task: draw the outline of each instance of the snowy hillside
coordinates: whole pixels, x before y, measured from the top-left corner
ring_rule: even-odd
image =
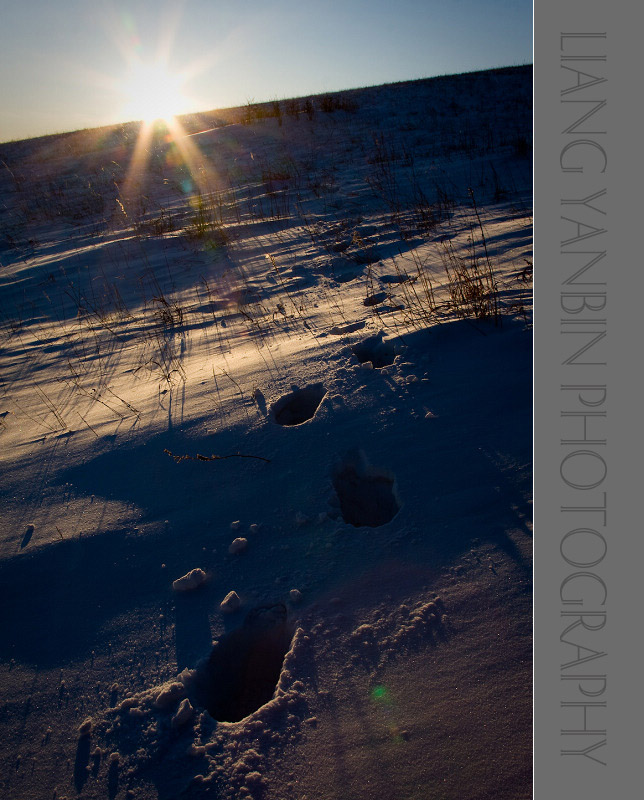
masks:
[[[180,127],[125,125],[0,145],[0,731],[0,796],[8,800],[67,798],[265,798],[269,800],[475,800],[520,800],[531,796],[531,67],[517,67],[219,111],[180,120]]]

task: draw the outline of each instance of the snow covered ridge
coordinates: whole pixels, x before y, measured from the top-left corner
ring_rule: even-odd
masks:
[[[375,783],[392,796],[491,797],[510,800],[530,795],[530,668],[531,248],[531,70],[527,66],[213,112],[183,121],[184,132],[157,130],[137,145],[138,126],[130,125],[0,145],[0,657],[1,795],[7,799],[199,796],[326,800],[333,797],[371,798]]]

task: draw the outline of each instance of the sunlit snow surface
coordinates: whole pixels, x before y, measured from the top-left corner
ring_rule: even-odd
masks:
[[[530,692],[531,250],[531,70],[527,67],[409,83],[187,117],[169,131],[124,126],[0,145],[0,517],[1,797],[6,798],[91,798],[260,797],[290,800],[341,798],[528,798],[531,794]]]

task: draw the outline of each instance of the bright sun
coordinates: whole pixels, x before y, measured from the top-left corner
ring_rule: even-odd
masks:
[[[144,64],[140,63],[133,65],[124,83],[124,92],[127,98],[123,113],[126,118],[143,120],[148,123],[158,119],[168,120],[175,116],[184,112],[187,101],[182,89],[183,80],[181,76],[171,72],[165,64],[161,63]]]

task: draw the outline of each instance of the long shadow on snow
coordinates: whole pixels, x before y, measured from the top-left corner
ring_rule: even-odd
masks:
[[[272,466],[261,460],[235,457],[244,446],[240,444],[240,431],[232,428],[220,433],[199,436],[203,423],[179,423],[174,417],[179,414],[180,402],[178,397],[174,410],[171,429],[153,437],[134,447],[115,448],[100,455],[85,464],[69,468],[57,476],[57,481],[61,486],[72,485],[77,494],[85,494],[135,504],[153,519],[179,513],[183,525],[204,521],[194,515],[204,499],[211,501],[207,519],[223,507],[246,500],[249,482],[262,479],[262,473]],[[235,456],[228,459],[206,463],[194,460],[198,454],[207,457],[212,455]],[[192,457],[177,465],[165,450],[176,456]],[[249,450],[245,455],[266,456],[263,452],[253,452],[253,445],[245,445]]]
[[[125,611],[147,606],[158,609],[159,597],[171,598],[169,573],[159,567],[170,534],[150,535],[144,538],[133,538],[129,530],[109,530],[101,535],[62,542],[13,559],[0,565],[0,602],[5,611],[0,618],[0,658],[7,660],[13,658],[45,668],[61,665],[75,658],[84,658],[91,649],[103,649],[106,644],[102,626]],[[196,658],[207,653],[211,640],[207,614],[217,600],[207,585],[191,598],[176,598],[176,638],[177,658],[183,666],[193,666]]]
[[[519,549],[505,531],[510,527],[520,528],[528,537],[532,534],[524,521],[530,518],[529,494],[530,489],[532,412],[532,373],[531,338],[523,324],[504,319],[502,327],[496,328],[491,324],[462,320],[404,336],[405,358],[414,361],[420,355],[430,355],[429,373],[433,388],[431,404],[434,413],[432,442],[438,452],[445,446],[453,461],[441,461],[439,470],[432,464],[430,453],[423,468],[429,491],[442,499],[453,493],[457,517],[450,521],[450,539],[436,544],[446,558],[479,534],[475,527],[459,532],[459,518],[475,525],[477,518],[494,523],[494,534],[487,536],[527,572],[532,571]],[[479,493],[481,510],[467,513],[458,505],[459,490],[465,497]]]
[[[135,448],[112,450],[84,465],[70,468],[56,477],[58,485],[72,484],[76,493],[130,502],[157,520],[170,517],[174,522],[153,533],[135,534],[133,526],[109,529],[101,533],[57,542],[29,553],[28,549],[0,565],[0,603],[6,612],[0,615],[0,658],[15,659],[51,668],[101,646],[101,625],[129,610],[158,604],[160,597],[175,600],[176,644],[178,667],[193,666],[195,659],[205,654],[212,644],[207,615],[222,598],[209,583],[189,597],[172,595],[170,582],[198,564],[207,569],[209,565],[202,549],[213,546],[212,530],[207,525],[219,502],[242,504],[247,497],[248,487],[269,465],[260,461],[235,458],[217,463],[184,462],[178,465],[163,452],[165,448],[177,453],[198,452],[199,444],[187,437],[188,425],[179,432],[164,433]],[[221,452],[236,452],[234,431],[216,439]],[[212,497],[212,505],[191,502],[194,497]],[[206,448],[214,446],[210,436]]]

